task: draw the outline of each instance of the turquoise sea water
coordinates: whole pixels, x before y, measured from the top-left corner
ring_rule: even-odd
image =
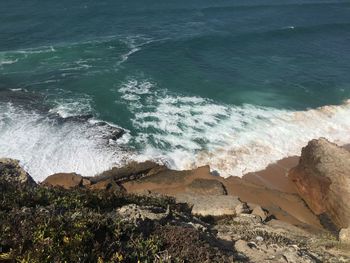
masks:
[[[38,180],[53,172],[76,171],[89,176],[130,160],[155,159],[177,169],[184,169],[207,164],[224,176],[237,175],[263,168],[270,162],[299,152],[301,146],[314,137],[324,136],[340,143],[350,142],[350,105],[346,101],[350,96],[350,5],[349,1],[291,0],[281,1],[203,0],[177,1],[143,0],[119,1],[115,0],[87,1],[79,0],[45,1],[39,0],[27,1],[14,0],[0,2],[0,155],[19,159]],[[126,134],[115,142],[106,136],[115,126],[125,130]],[[97,125],[102,120],[109,125]]]

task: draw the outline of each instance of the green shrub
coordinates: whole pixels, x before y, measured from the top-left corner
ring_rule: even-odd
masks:
[[[120,192],[96,191],[90,191],[83,189],[66,190],[57,188],[31,187],[9,183],[0,179],[0,261],[5,260],[23,262],[135,262],[154,262],[156,254],[162,250],[162,244],[156,236],[150,236],[150,229],[136,226],[130,223],[124,222],[118,216],[115,210],[124,205],[133,203],[140,205],[155,205],[164,208],[169,205],[174,205],[174,201],[168,198],[164,199],[124,194]]]

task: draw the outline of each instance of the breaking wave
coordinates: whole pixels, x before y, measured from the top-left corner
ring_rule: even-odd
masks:
[[[306,145],[309,140],[320,137],[325,137],[340,144],[350,143],[350,100],[339,106],[328,106],[302,111],[294,111],[249,105],[233,106],[219,104],[211,100],[198,97],[178,96],[167,91],[157,89],[157,85],[149,81],[128,80],[119,89],[121,97],[134,115],[133,124],[138,131],[138,135],[134,139],[137,144],[146,146],[142,149],[142,154],[138,156],[138,160],[153,159],[163,162],[175,169],[189,169],[203,165],[209,164],[212,170],[216,170],[223,176],[241,176],[246,173],[263,169],[271,163],[288,156],[299,155],[302,147]]]
[[[300,154],[300,150],[309,140],[320,137],[325,137],[339,144],[350,143],[350,99],[341,105],[328,106],[302,111],[285,110],[251,105],[233,106],[218,103],[209,99],[192,96],[181,96],[159,88],[153,81],[130,79],[118,87],[120,99],[132,114],[133,136],[128,132],[116,139],[121,128],[115,125],[94,119],[91,103],[88,97],[58,100],[46,111],[32,109],[25,107],[32,104],[19,99],[20,103],[0,101],[0,157],[7,157],[20,160],[22,164],[36,180],[41,181],[48,175],[59,172],[76,172],[86,176],[93,176],[114,166],[120,166],[132,160],[141,161],[151,159],[165,164],[174,169],[189,169],[208,164],[221,175],[226,177],[231,175],[238,176],[265,168],[269,164],[285,157]],[[23,91],[11,91],[15,94]],[[31,97],[28,93],[24,98]]]
[[[208,164],[222,176],[241,176],[246,173],[263,169],[271,163],[288,156],[299,155],[301,149],[309,140],[320,137],[325,137],[339,144],[350,143],[350,99],[341,105],[328,106],[302,111],[285,110],[251,105],[233,106],[218,103],[205,98],[190,96],[181,96],[158,88],[156,84],[148,80],[130,79],[119,86],[120,99],[132,114],[133,136],[128,131],[120,138],[116,140],[115,135],[121,128],[115,125],[94,119],[91,103],[88,97],[61,100],[57,100],[48,111],[32,110],[14,103],[0,101],[0,156],[18,159],[35,179],[39,181],[51,174],[59,172],[75,172],[88,176],[93,176],[114,166],[119,166],[133,160],[141,161],[151,159],[165,164],[174,169],[189,169]],[[32,104],[21,100],[22,105]]]
[[[41,181],[49,175],[54,173],[63,172],[75,172],[87,176],[92,176],[97,174],[114,166],[118,166],[126,162],[133,153],[126,148],[125,144],[128,140],[128,134],[123,135],[121,139],[115,140],[116,133],[119,133],[120,129],[105,122],[92,119],[90,115],[74,115],[72,110],[79,105],[66,103],[59,106],[48,112],[27,109],[25,106],[17,105],[11,102],[0,102],[0,157],[5,157],[18,159],[25,168],[36,180]],[[65,108],[69,109],[66,113]]]

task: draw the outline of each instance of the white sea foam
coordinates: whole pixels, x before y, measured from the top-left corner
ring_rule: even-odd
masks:
[[[14,92],[23,91],[27,92],[27,90],[26,89],[18,88],[11,88],[13,89],[9,89]]]
[[[117,62],[118,66],[122,64],[128,60],[131,55],[137,52],[141,49],[140,47],[132,46],[131,50],[126,53],[121,55],[121,59],[118,63]]]
[[[166,91],[157,90],[156,85],[146,81],[129,81],[118,91],[122,93],[122,98],[127,100],[127,105],[134,114],[133,123],[140,133],[135,141],[146,146],[143,152],[137,158],[141,160],[152,158],[166,163],[174,169],[188,169],[208,164],[223,176],[235,175],[240,176],[248,172],[256,171],[264,168],[269,164],[285,157],[299,154],[302,147],[306,145],[309,140],[320,137],[325,137],[340,144],[350,143],[350,101],[346,101],[343,105],[322,107],[305,111],[293,111],[247,105],[237,107],[218,104],[210,100],[196,97],[186,97],[176,96]],[[139,101],[129,99],[127,95],[136,93],[142,87],[147,87],[147,92],[143,92]]]
[[[59,115],[60,117],[64,118],[84,115],[91,114],[93,110],[91,104],[91,99],[88,97],[81,97],[77,98],[73,98],[67,99],[68,98],[61,99],[57,99],[53,102],[56,106],[50,109],[49,113],[55,113]]]
[[[150,159],[162,162],[175,169],[188,169],[208,164],[223,176],[235,175],[240,176],[245,173],[265,168],[270,163],[288,156],[300,154],[301,147],[305,146],[308,141],[314,138],[325,137],[339,144],[350,143],[350,100],[339,106],[329,106],[303,111],[291,111],[250,105],[234,106],[220,104],[208,99],[191,96],[180,96],[165,90],[160,90],[153,81],[130,79],[119,87],[120,99],[133,115],[131,120],[137,135],[133,138],[129,132],[115,142],[107,139],[113,124],[98,126],[99,120],[72,119],[67,117],[85,115],[92,112],[91,102],[88,97],[56,100],[56,106],[51,109],[51,113],[55,113],[64,119],[56,118],[54,114],[48,115],[28,110],[10,103],[0,102],[0,157],[18,158],[36,180],[42,180],[50,174],[58,172],[76,172],[86,175],[94,175],[112,167],[120,165],[132,159],[140,161]],[[135,143],[142,147],[140,154],[131,153],[123,148],[130,143]]]
[[[121,88],[118,91],[126,95],[135,94],[141,95],[142,94],[149,94],[150,92],[150,90],[153,86],[153,84],[149,82],[145,81],[140,82],[136,80],[132,79],[123,84]]]
[[[51,117],[46,116],[34,111],[29,111],[21,108],[10,103],[0,103],[0,157],[7,157],[20,160],[25,169],[33,176],[35,180],[41,181],[46,177],[51,174],[59,172],[76,172],[89,177],[115,166],[120,165],[126,161],[131,153],[124,150],[120,144],[127,143],[128,137],[123,136],[121,141],[111,143],[105,137],[111,127],[104,125],[93,125],[93,123],[72,120],[63,122]]]
[[[142,47],[154,41],[152,38],[146,38],[140,35],[136,35],[134,36],[130,36],[125,38],[123,42],[128,46],[130,50],[124,54],[121,55],[121,60],[117,63],[118,65],[119,66],[128,60],[130,56],[137,52],[141,50]]]
[[[28,56],[29,55],[36,54],[47,53],[56,52],[56,50],[51,46],[41,46],[43,47],[31,48],[20,50],[1,51],[0,54],[0,56],[4,57],[8,56],[12,57],[14,56],[21,55],[24,57]],[[17,62],[18,60],[19,59],[15,59],[14,62]]]

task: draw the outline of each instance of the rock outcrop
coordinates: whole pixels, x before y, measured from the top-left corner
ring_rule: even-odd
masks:
[[[197,178],[199,179],[194,179],[190,184],[186,186],[186,192],[194,194],[203,195],[226,195],[227,193],[225,188],[223,184],[217,180],[211,179],[203,179]]]
[[[289,176],[295,184],[300,195],[305,201],[313,212],[318,215],[326,215],[338,229],[343,228],[347,228],[350,224],[350,152],[322,138],[310,141],[308,145],[302,149],[301,157],[298,166],[290,171]]]
[[[36,185],[29,175],[13,160],[0,160],[0,234],[0,259],[39,261],[29,257],[55,259],[52,261],[74,261],[89,260],[98,261],[107,255],[106,261],[147,262],[170,262],[174,261],[201,262],[349,262],[349,228],[343,228],[339,235],[339,241],[320,226],[318,220],[298,194],[300,186],[320,191],[313,200],[327,202],[334,207],[334,193],[341,183],[342,171],[346,171],[346,163],[343,159],[334,169],[327,166],[340,161],[330,157],[324,158],[329,142],[320,141],[323,147],[309,150],[311,157],[302,158],[298,166],[291,174],[297,186],[285,175],[288,169],[279,164],[268,169],[250,175],[248,179],[233,177],[227,179],[211,175],[209,165],[186,171],[175,171],[153,162],[133,163],[121,168],[114,168],[95,177],[84,177],[77,174],[57,174],[50,176],[40,185]],[[263,184],[271,171],[277,171],[283,178],[276,184]],[[333,220],[333,210],[321,203],[315,203],[315,209],[320,209],[321,215],[328,213]],[[331,144],[331,154],[336,154],[339,148]],[[304,184],[307,180],[311,173],[311,185]],[[22,184],[35,185],[35,187],[23,187]],[[335,179],[327,177],[333,171]],[[91,243],[96,247],[91,255]],[[338,209],[345,208],[342,200]],[[33,233],[38,234],[36,239],[32,241]],[[341,153],[336,158],[343,158],[345,154]],[[49,229],[43,236],[43,229]],[[18,219],[25,223],[18,224]],[[325,180],[329,184],[322,184]],[[341,187],[342,194],[346,194]]]
[[[15,160],[6,158],[2,158],[1,160],[0,158],[0,177],[5,181],[13,183],[18,183],[31,186],[37,185],[33,179],[20,165],[18,160]]]
[[[89,184],[85,186],[91,190],[103,190],[120,191],[124,191],[124,189],[116,182],[112,179],[111,178],[95,183],[96,184],[91,184],[91,182],[89,180],[85,179],[83,180],[87,180],[90,184]]]
[[[150,161],[146,161],[146,162],[139,163],[135,162],[132,162],[125,166],[120,168],[116,167],[104,172],[99,175],[93,177],[85,178],[89,180],[94,184],[103,181],[112,179],[116,182],[122,182],[134,180],[139,179],[147,175],[147,174],[152,172],[152,170],[159,169],[163,168],[164,167],[156,163]]]
[[[194,195],[186,194],[178,194],[175,199],[179,202],[188,203],[192,208],[192,214],[196,215],[207,216],[217,216],[232,215],[236,215],[236,207],[242,204],[238,197],[232,196],[223,195],[219,196]]]
[[[66,189],[74,188],[75,187],[79,187],[83,185],[83,177],[80,175],[73,173],[58,173],[49,176],[41,183],[44,185],[54,187],[62,187]]]
[[[287,221],[294,224],[307,224],[312,226],[321,227],[318,219],[310,210],[299,196],[296,191],[291,191],[283,192],[284,187],[278,188],[254,183],[249,181],[244,178],[234,177],[225,178],[212,175],[209,166],[200,167],[192,170],[176,171],[167,168],[163,166],[159,166],[152,169],[143,176],[135,180],[124,181],[120,184],[130,193],[144,194],[150,192],[176,197],[183,194],[189,196],[187,200],[191,203],[191,197],[197,195],[207,196],[212,199],[222,195],[235,196],[239,196],[241,201],[250,204],[257,204],[266,209],[278,219]],[[285,164],[281,161],[278,167],[283,167],[281,177],[285,176],[283,185],[288,184],[288,189],[294,186],[293,182],[285,175],[287,169]],[[247,212],[238,208],[236,213]],[[269,171],[262,171],[262,173],[269,173]],[[291,165],[295,165],[295,161]],[[276,168],[271,172],[275,172]],[[209,210],[214,210],[214,207]]]

